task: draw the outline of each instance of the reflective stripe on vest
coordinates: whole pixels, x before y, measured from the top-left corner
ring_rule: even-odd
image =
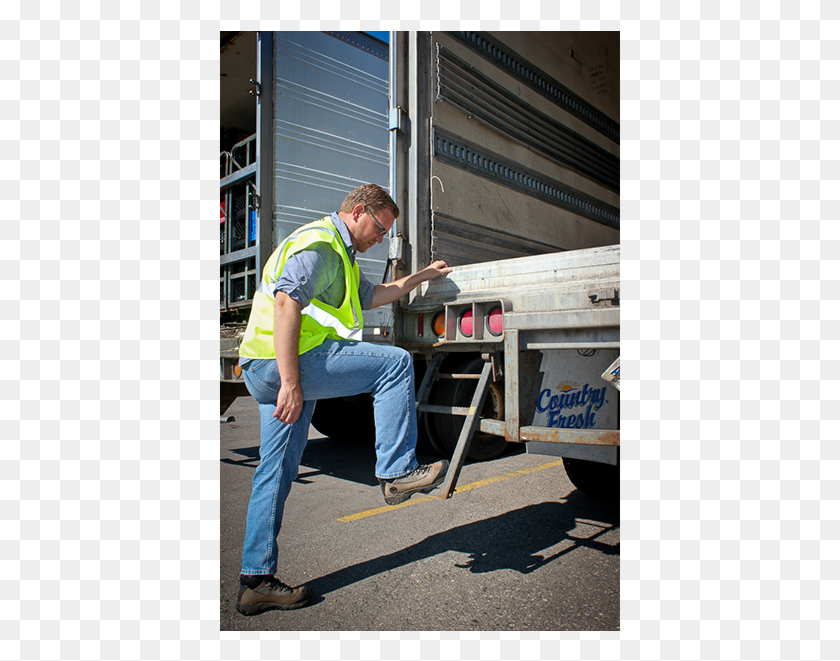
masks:
[[[362,329],[358,324],[354,324],[353,328],[346,327],[341,321],[325,310],[311,302],[307,307],[301,310],[301,314],[308,316],[318,323],[322,326],[332,328],[338,335],[344,339],[353,340],[361,340]]]
[[[358,264],[351,265],[344,244],[329,216],[298,229],[278,246],[267,262],[259,288],[255,294],[248,326],[240,348],[240,356],[248,358],[275,358],[273,339],[274,307],[274,290],[288,258],[316,243],[327,243],[341,256],[344,268],[345,296],[340,308],[335,308],[314,299],[301,312],[301,330],[298,354],[302,354],[329,339],[361,340],[363,322],[358,292],[360,280]]]

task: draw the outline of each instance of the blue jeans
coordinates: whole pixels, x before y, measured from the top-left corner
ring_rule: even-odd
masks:
[[[304,407],[298,421],[293,424],[284,423],[273,417],[280,385],[278,368],[275,359],[255,360],[242,372],[249,391],[259,404],[261,427],[260,463],[253,478],[243,553],[242,574],[273,574],[277,571],[278,555],[277,538],[281,524],[285,500],[297,475],[302,455],[307,442],[310,423],[316,400],[368,393],[373,394],[376,429],[376,456],[375,475],[380,478],[398,478],[418,468],[415,452],[417,433],[413,364],[411,356],[404,349],[372,343],[329,340],[302,355],[299,360]]]

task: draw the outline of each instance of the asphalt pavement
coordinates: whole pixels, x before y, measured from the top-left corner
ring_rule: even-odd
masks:
[[[236,421],[221,424],[221,630],[363,631],[468,630],[496,631],[619,630],[620,502],[596,500],[574,489],[557,457],[529,454],[517,445],[495,460],[464,465],[454,497],[446,501],[430,496],[416,496],[397,508],[386,506],[372,469],[375,461],[373,444],[351,443],[325,438],[313,428],[297,479],[288,498],[279,543],[279,578],[290,585],[309,584],[315,596],[309,606],[293,611],[272,611],[246,618],[234,610],[251,479],[259,460],[259,417],[256,403],[249,397],[239,397],[227,411]],[[420,448],[417,456],[423,464],[440,458]]]

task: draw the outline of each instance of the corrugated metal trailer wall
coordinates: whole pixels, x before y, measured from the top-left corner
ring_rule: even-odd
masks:
[[[273,241],[274,247],[297,228],[338,209],[346,194],[362,183],[377,183],[387,190],[389,179],[388,129],[388,50],[386,45],[358,33],[276,32],[274,36],[273,122],[274,180]],[[375,283],[381,282],[387,257],[387,241],[359,256],[360,269]]]
[[[619,33],[434,32],[428,42],[423,36],[417,40],[417,60],[428,58],[431,81],[429,171],[430,219],[417,218],[416,233],[427,232],[428,259],[445,258],[451,266],[619,243],[619,99]]]

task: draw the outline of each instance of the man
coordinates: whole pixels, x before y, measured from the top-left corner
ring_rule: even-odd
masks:
[[[261,422],[261,461],[254,475],[248,513],[237,610],[246,616],[274,609],[291,609],[306,605],[311,597],[310,587],[289,587],[275,577],[278,561],[277,539],[286,498],[297,475],[316,400],[367,393],[373,394],[376,429],[376,474],[387,504],[397,504],[417,493],[428,493],[441,484],[448,468],[447,460],[420,467],[415,456],[417,430],[412,357],[404,350],[393,346],[362,342],[362,310],[388,304],[402,297],[423,282],[452,271],[440,260],[419,272],[390,283],[372,285],[360,271],[355,256],[381,242],[399,215],[399,209],[384,189],[370,183],[353,190],[343,202],[340,211],[298,229],[275,250],[266,264],[240,351],[244,381],[259,405]]]

